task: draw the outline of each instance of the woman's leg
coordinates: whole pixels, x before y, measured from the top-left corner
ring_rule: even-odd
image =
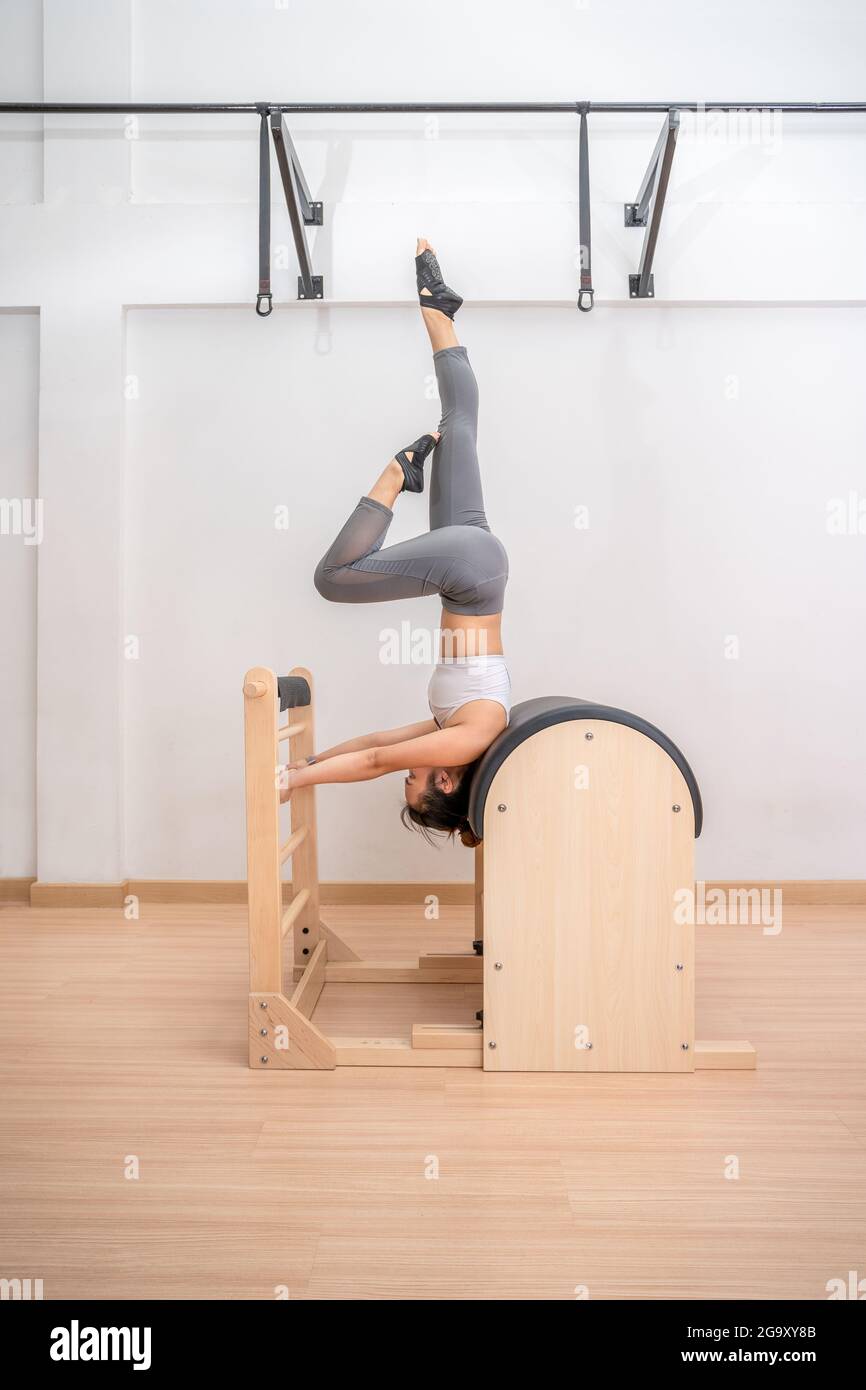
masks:
[[[402,485],[403,472],[393,459],[368,494],[362,497],[316,569],[314,583],[320,595],[333,602],[367,603],[438,594],[449,611],[476,615],[500,612],[508,562],[501,544],[487,530],[467,525],[445,526],[383,549],[383,543],[393,517],[392,505]]]
[[[442,408],[439,443],[433,454],[429,496],[431,531],[450,525],[476,526],[488,531],[477,451],[478,386],[468,358],[467,349],[459,344],[453,322],[445,313],[423,307],[424,292],[419,295],[422,316],[430,339]],[[424,239],[418,241],[417,253],[432,249]]]
[[[401,491],[404,483],[404,472],[397,460],[393,458],[386,466],[379,478],[367,495],[369,499],[377,501],[391,511],[397,497]],[[413,457],[412,451],[407,451],[406,455],[410,462]]]
[[[450,559],[445,546],[438,542],[432,547],[430,533],[382,550],[382,546],[393,517],[393,506],[403,486],[404,473],[396,459],[392,459],[368,493],[359,502],[316,568],[314,579],[316,588],[324,598],[337,602],[377,602],[438,592],[445,579]]]
[[[486,517],[477,448],[478,386],[465,347],[458,345],[439,350],[433,355],[442,409],[439,443],[433,453],[429,490],[430,530],[453,525],[477,527],[490,531]]]
[[[445,313],[422,307],[422,314],[430,337],[443,411],[439,442],[434,452],[430,491],[430,532],[382,549],[393,514],[392,507],[404,483],[403,469],[392,459],[375,484],[360,501],[316,569],[315,584],[322,596],[334,602],[374,602],[439,593],[448,611],[472,614],[499,612],[508,566],[502,545],[492,536],[486,520],[476,448],[478,389],[465,348],[458,344],[452,321]],[[419,253],[427,243],[419,242]]]
[[[459,342],[453,322],[448,316],[438,310],[425,308],[422,302],[421,307],[423,320],[429,336],[434,354],[438,351],[454,346],[459,346]],[[421,301],[430,292],[422,291],[420,297]],[[419,241],[419,247],[425,247],[426,243]]]

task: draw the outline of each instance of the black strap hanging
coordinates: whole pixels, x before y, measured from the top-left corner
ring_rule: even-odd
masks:
[[[577,308],[583,312],[592,311],[594,296],[591,268],[591,225],[587,105],[583,105],[580,110],[579,157],[579,225],[580,247],[580,287],[577,302]]]
[[[259,180],[259,280],[256,311],[259,316],[268,316],[272,311],[272,295],[270,277],[270,219],[271,211],[270,188],[270,160],[268,108],[260,105]]]

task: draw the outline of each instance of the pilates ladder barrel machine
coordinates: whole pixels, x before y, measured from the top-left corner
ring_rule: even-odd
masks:
[[[278,774],[281,744],[288,743],[292,760],[314,752],[313,681],[302,667],[279,679],[268,668],[256,667],[244,679],[245,745],[250,963],[249,1026],[250,1067],[260,1069],[332,1069],[338,1065],[482,1067],[488,1071],[690,1072],[698,1068],[754,1068],[756,1055],[750,1044],[694,1041],[694,925],[673,910],[677,893],[694,888],[693,839],[700,833],[702,812],[698,787],[684,756],[660,730],[626,711],[565,697],[544,697],[515,705],[508,727],[483,756],[473,780],[468,819],[484,843],[476,852],[475,937],[472,952],[423,955],[411,961],[365,961],[320,919],[314,786],[299,789],[292,795],[290,834],[281,844]],[[312,1017],[325,983],[483,984],[483,1023],[414,1025],[410,1037],[326,1036]],[[292,899],[284,907],[281,869],[292,858]],[[278,707],[289,715],[280,726]]]

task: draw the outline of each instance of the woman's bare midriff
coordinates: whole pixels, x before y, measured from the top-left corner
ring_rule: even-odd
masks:
[[[452,613],[442,608],[441,625],[440,655],[444,658],[452,658],[503,654],[501,631],[502,613],[476,616]]]

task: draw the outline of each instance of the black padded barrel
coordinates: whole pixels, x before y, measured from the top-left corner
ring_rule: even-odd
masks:
[[[277,682],[279,701],[279,707],[281,712],[294,707],[309,705],[311,701],[311,693],[309,684],[304,677],[287,675],[278,677]]]
[[[525,740],[546,728],[564,721],[586,719],[613,722],[635,729],[659,745],[672,759],[684,777],[693,803],[696,839],[702,830],[702,803],[696,779],[685,757],[673,742],[657,728],[642,718],[627,711],[571,697],[547,696],[523,701],[513,707],[508,726],[484,753],[474,774],[470,794],[468,817],[474,835],[482,836],[486,798],[495,774],[508,756]]]

